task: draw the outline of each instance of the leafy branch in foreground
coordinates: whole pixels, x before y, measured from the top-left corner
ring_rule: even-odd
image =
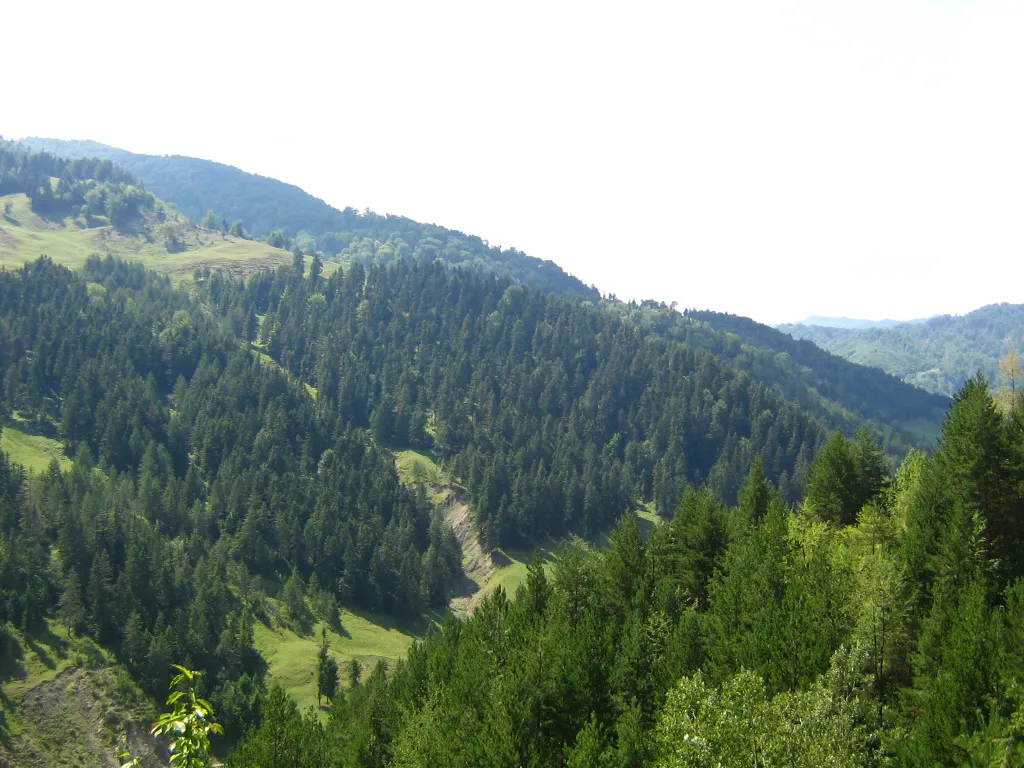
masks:
[[[180,672],[172,680],[170,686],[172,692],[166,701],[166,705],[173,705],[173,709],[161,715],[150,729],[154,736],[171,736],[171,764],[177,768],[205,768],[209,767],[210,733],[223,734],[222,725],[212,721],[213,711],[211,704],[196,694],[196,685],[202,674],[178,665],[172,665]],[[122,765],[122,768],[140,768],[141,764],[137,757]]]

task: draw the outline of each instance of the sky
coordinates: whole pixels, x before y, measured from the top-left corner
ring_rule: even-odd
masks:
[[[973,309],[994,302],[1024,303],[1024,2],[1001,0],[916,0],[592,2],[252,2],[118,2],[69,3],[15,3],[3,9],[0,136],[92,139],[136,152],[197,156],[294,183],[339,208],[353,206],[440,224],[555,262],[604,293],[740,314],[773,324],[818,315],[906,319]]]

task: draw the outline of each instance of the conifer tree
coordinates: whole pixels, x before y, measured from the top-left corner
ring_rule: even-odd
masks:
[[[338,664],[330,654],[326,628],[322,628],[322,643],[318,652],[317,675],[317,683],[318,705],[322,697],[326,697],[329,701],[333,700],[338,684]]]

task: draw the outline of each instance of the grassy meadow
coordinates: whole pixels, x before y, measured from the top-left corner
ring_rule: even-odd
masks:
[[[31,210],[28,197],[23,194],[0,196],[0,268],[14,269],[43,255],[72,269],[81,268],[91,254],[109,255],[143,263],[146,267],[167,275],[176,281],[189,280],[196,268],[221,269],[233,276],[239,277],[258,269],[273,268],[292,262],[292,254],[259,241],[235,238],[215,230],[188,228],[184,238],[186,251],[170,254],[161,239],[154,235],[156,220],[145,219],[134,233],[123,233],[108,225],[83,228],[69,218],[59,219],[44,218]],[[340,265],[329,261],[324,264],[324,276],[330,275]],[[186,226],[180,215],[171,212],[168,219]],[[4,213],[8,204],[11,213]]]

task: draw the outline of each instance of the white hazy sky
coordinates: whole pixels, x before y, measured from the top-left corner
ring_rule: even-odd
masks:
[[[337,206],[365,207],[450,226],[549,260],[618,297],[653,298],[780,322],[817,314],[904,318],[967,310],[996,301],[1024,302],[1024,3],[1001,0],[916,0],[597,2],[223,2],[12,3],[0,15],[3,57],[0,135],[89,138],[143,153],[196,155],[294,183]]]

